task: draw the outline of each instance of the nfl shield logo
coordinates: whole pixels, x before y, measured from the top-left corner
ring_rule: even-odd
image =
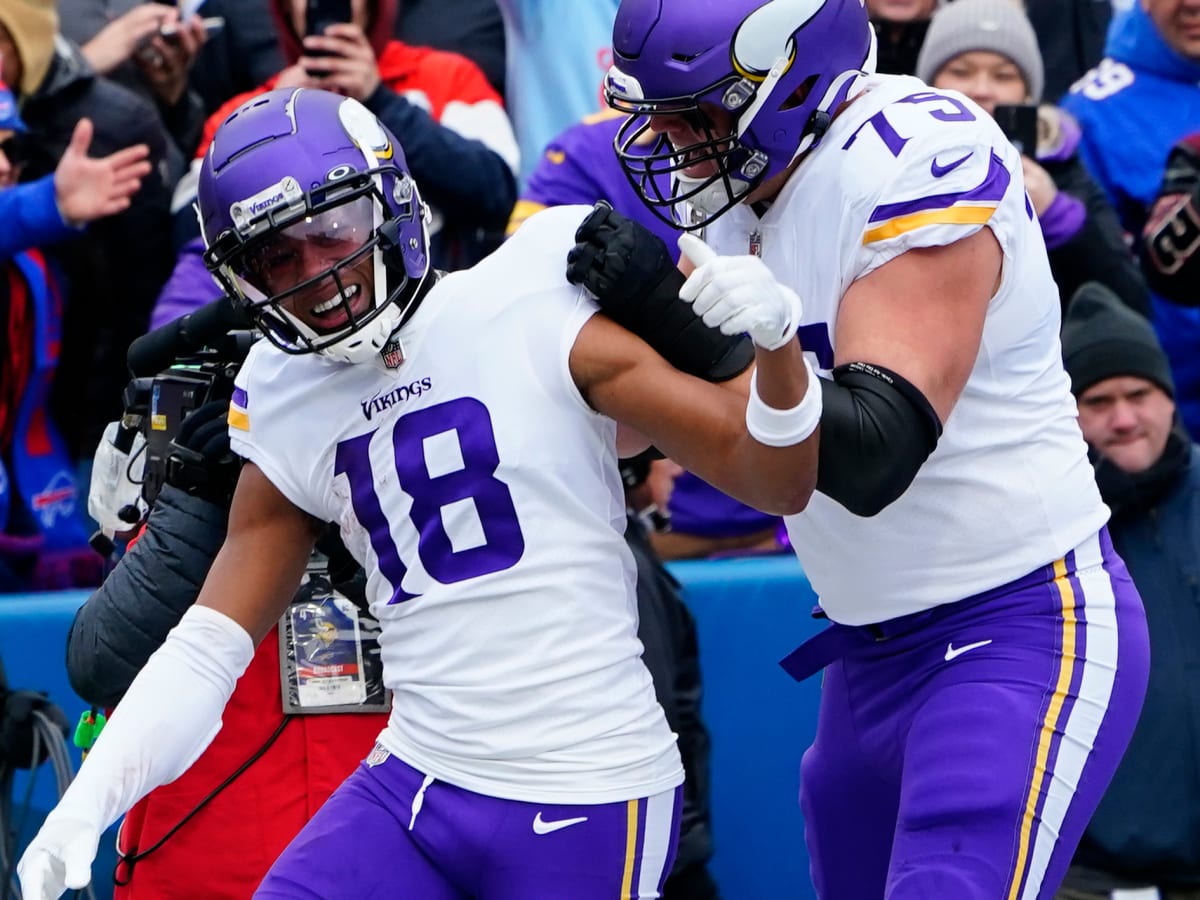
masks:
[[[404,360],[403,348],[400,342],[397,338],[391,337],[381,351],[382,360],[388,369],[395,369],[399,367]]]
[[[381,764],[386,761],[389,756],[389,752],[384,747],[377,743],[365,760],[367,767],[374,767]]]
[[[759,231],[755,230],[750,233],[748,243],[748,254],[761,258],[762,254],[762,236]]]

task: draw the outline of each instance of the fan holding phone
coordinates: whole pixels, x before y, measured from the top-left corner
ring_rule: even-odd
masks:
[[[220,123],[250,99],[270,89],[296,87],[325,89],[360,101],[394,133],[404,135],[407,159],[431,208],[431,257],[436,267],[453,271],[478,259],[500,241],[516,196],[516,171],[519,151],[501,98],[475,63],[460,54],[406,43],[394,37],[399,4],[396,0],[262,0],[272,13],[285,66],[255,90],[233,97],[208,118],[195,158],[201,158]],[[194,300],[207,299],[213,289],[212,280],[200,266]],[[168,296],[171,305],[188,300],[179,292]]]
[[[369,4],[364,0],[291,0],[292,20],[302,44],[302,53],[291,79],[286,70],[278,86],[295,86],[318,87],[363,101],[372,95],[381,83],[377,56],[368,35],[372,25]]]
[[[161,103],[171,108],[179,103],[187,91],[189,72],[199,50],[211,32],[220,28],[223,22],[215,19],[203,20],[197,15],[183,20],[174,4],[151,2],[137,5],[110,21],[81,46],[82,53],[100,75],[110,75],[128,61],[133,63]]]
[[[1145,316],[1149,313],[1149,294],[1111,206],[1078,155],[1080,129],[1071,117],[1053,105],[1038,106],[1044,83],[1043,62],[1035,33],[1022,7],[1011,0],[956,0],[935,12],[918,58],[916,75],[934,88],[961,91],[994,118],[1004,135],[1021,153],[1025,189],[1042,230],[1054,278],[1059,287],[1064,310],[1077,289],[1086,281],[1099,281],[1117,293],[1126,304]]]

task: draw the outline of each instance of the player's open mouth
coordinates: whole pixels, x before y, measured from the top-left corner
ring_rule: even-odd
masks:
[[[681,160],[685,165],[682,170],[683,175],[695,178],[713,175],[717,167],[709,152],[692,150],[684,153]]]
[[[357,318],[365,312],[367,300],[360,285],[352,284],[347,287],[344,293],[336,290],[331,297],[311,307],[309,311],[309,317],[313,325],[322,329],[333,329],[347,324],[351,315]]]
[[[676,154],[677,164],[683,163],[682,172],[684,176],[695,178],[708,177],[718,172],[718,167],[714,157],[713,151],[710,147],[698,148],[692,148],[694,141],[689,141],[682,146],[686,147],[681,153],[676,146]]]
[[[706,178],[716,174],[717,170],[716,163],[711,160],[707,160],[698,164],[685,167],[682,171],[682,174],[691,178]]]

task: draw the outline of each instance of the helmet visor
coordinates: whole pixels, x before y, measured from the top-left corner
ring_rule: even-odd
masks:
[[[233,272],[265,297],[278,297],[326,275],[360,252],[373,237],[376,222],[372,197],[364,194],[342,205],[304,216],[258,241],[251,242],[228,263]]]

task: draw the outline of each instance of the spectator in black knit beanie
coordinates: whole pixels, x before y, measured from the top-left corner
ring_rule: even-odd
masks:
[[[1119,222],[1105,195],[1086,170],[1077,152],[1080,140],[1079,125],[1056,107],[1045,105],[1026,111],[1034,134],[1023,139],[1011,128],[1008,135],[1021,150],[1025,185],[1042,230],[1054,276],[1064,304],[1084,282],[1097,281],[1111,287],[1128,306],[1148,316],[1149,294],[1135,259],[1125,243]],[[1032,106],[1040,102],[1044,83],[1043,63],[1033,29],[1018,0],[955,0],[936,11],[921,49],[915,75],[936,88],[959,90],[994,117],[998,106]]]
[[[1195,838],[1195,811],[1200,808],[1200,769],[1196,762],[1195,735],[1200,732],[1200,685],[1194,676],[1200,663],[1200,612],[1195,583],[1200,517],[1200,449],[1192,444],[1177,415],[1171,371],[1153,329],[1102,286],[1089,283],[1072,302],[1062,333],[1064,360],[1078,404],[1079,424],[1089,445],[1101,494],[1113,513],[1108,528],[1114,547],[1124,560],[1144,601],[1152,649],[1148,688],[1141,717],[1125,755],[1086,830],[1056,900],[1105,900],[1117,896],[1153,896],[1169,900],[1188,900],[1200,895],[1200,847]]]

